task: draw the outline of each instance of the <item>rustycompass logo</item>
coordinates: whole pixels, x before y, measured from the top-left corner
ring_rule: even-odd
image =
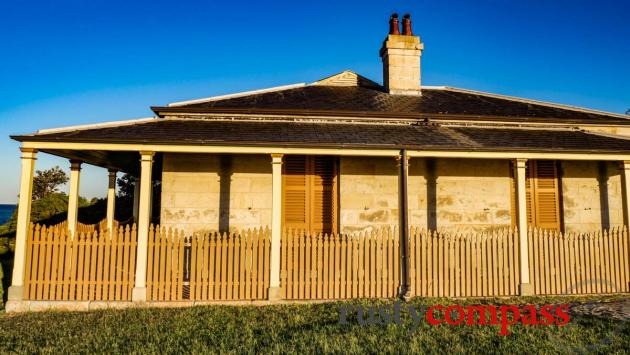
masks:
[[[385,325],[392,324],[403,325],[403,313],[407,313],[412,320],[409,331],[413,332],[418,328],[422,321],[432,326],[446,325],[455,327],[466,326],[500,326],[498,335],[503,336],[510,335],[509,327],[519,323],[528,326],[564,326],[570,322],[569,305],[565,304],[553,305],[488,305],[435,305],[428,307],[409,305],[404,305],[399,301],[390,306],[369,306],[365,307],[346,305],[340,306],[340,313],[339,324],[345,325],[350,324],[351,320],[355,319],[359,325]]]

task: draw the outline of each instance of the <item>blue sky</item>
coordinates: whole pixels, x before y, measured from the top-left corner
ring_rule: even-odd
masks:
[[[422,61],[423,85],[446,85],[557,102],[622,113],[630,107],[630,6],[626,1],[522,1],[494,0],[461,2],[449,1],[270,1],[258,2],[236,1],[69,1],[2,1],[0,9],[0,166],[4,166],[0,189],[0,203],[14,203],[17,198],[20,169],[18,144],[7,137],[11,134],[28,133],[37,129],[152,116],[149,105],[161,105],[169,102],[301,82],[310,82],[348,68],[377,81],[381,82],[381,65],[378,51],[387,31],[387,19],[392,12],[411,13],[415,32],[421,36],[425,46]],[[82,175],[81,194],[88,197],[104,196],[107,182],[106,170],[86,166]],[[37,170],[57,165],[68,170],[69,162],[40,153]]]

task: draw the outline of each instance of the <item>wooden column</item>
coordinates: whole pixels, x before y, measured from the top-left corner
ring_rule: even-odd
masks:
[[[32,193],[34,170],[37,153],[34,149],[21,148],[21,172],[20,189],[18,205],[16,239],[12,279],[12,283],[8,291],[8,302],[23,300],[24,294],[23,286],[24,282],[25,261],[26,253],[26,242],[30,218],[32,199]]]
[[[516,159],[514,163],[514,171],[516,190],[517,219],[516,224],[518,229],[520,257],[520,295],[533,295],[533,288],[530,282],[528,242],[528,232],[526,194],[526,173],[527,159]]]
[[[108,183],[107,206],[107,213],[106,218],[107,224],[107,228],[111,236],[114,231],[115,210],[116,190],[116,184],[117,172],[114,170],[108,170],[108,177],[109,179]]]
[[[409,158],[405,150],[401,150],[400,156],[397,157],[399,170],[399,230],[400,236],[401,276],[400,295],[406,300],[410,299],[413,295],[413,291],[411,288],[411,276],[410,271],[411,267],[409,255],[410,254],[409,245],[410,245],[409,238],[408,207],[408,176]]]
[[[280,273],[280,256],[282,225],[281,227],[282,219],[282,154],[272,154],[272,214],[271,231],[270,270],[270,284],[268,294],[269,300],[277,300],[281,298]]]
[[[622,189],[623,211],[623,222],[625,226],[630,226],[630,161],[623,161],[620,165],[622,177]]]
[[[137,302],[146,302],[147,298],[146,285],[146,277],[149,227],[151,215],[152,193],[152,171],[154,152],[141,151],[140,153],[141,157],[141,172],[139,182],[139,192],[137,235],[138,239],[136,263],[136,269],[135,284],[132,294],[132,301]]]
[[[78,220],[79,199],[80,183],[80,175],[82,162],[78,160],[70,160],[71,165],[70,180],[69,188],[68,207],[67,216],[68,224],[68,228],[70,236],[74,237],[76,231]]]

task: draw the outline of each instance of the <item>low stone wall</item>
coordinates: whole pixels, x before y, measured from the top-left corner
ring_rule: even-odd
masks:
[[[118,301],[114,302],[96,301],[8,301],[4,310],[8,313],[39,312],[52,311],[91,311],[111,309],[150,308],[176,308],[200,306],[224,305],[233,306],[262,306],[284,304],[309,304],[333,302],[339,301],[333,299],[329,300],[276,300],[272,301],[268,300],[219,301],[174,301],[152,302],[124,302]]]

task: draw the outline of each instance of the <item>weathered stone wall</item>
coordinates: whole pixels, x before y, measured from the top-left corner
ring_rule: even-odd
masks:
[[[398,211],[398,174],[397,161],[393,158],[365,157],[340,157],[339,197],[340,232],[347,233],[364,230],[369,230],[377,226],[390,225],[397,225],[399,216]]]
[[[497,227],[511,225],[511,190],[508,160],[433,159],[423,159],[415,158],[410,160],[409,177],[409,224],[434,229],[485,230]],[[389,158],[375,158],[341,157],[340,194],[340,224],[342,233],[369,229],[374,226],[398,224],[398,182],[396,160]]]
[[[610,227],[623,225],[622,189],[621,176],[616,162],[572,161],[562,161],[562,195],[565,232],[588,232]]]
[[[188,234],[199,231],[219,230],[223,231],[265,226],[271,226],[271,167],[269,155],[230,155],[192,154],[165,154],[163,162],[161,220],[162,226],[178,228]]]
[[[232,230],[271,225],[271,167],[267,155],[164,154],[161,221],[165,227],[175,227],[188,233],[211,230]],[[508,160],[434,159],[412,158],[410,162],[409,191],[409,221],[411,225],[434,229],[467,230],[479,231],[511,225],[511,190]],[[340,157],[339,218],[341,232],[346,233],[371,229],[378,226],[399,224],[397,161],[393,158],[365,157]],[[562,188],[565,231],[590,231],[622,224],[623,217],[620,174],[616,163],[562,161]]]
[[[507,227],[511,225],[511,186],[509,164],[507,160],[444,159],[436,159],[435,164],[435,179],[436,183],[434,203],[429,199],[429,208],[436,213],[435,226],[429,226],[433,228],[442,229],[483,231],[499,227]]]

